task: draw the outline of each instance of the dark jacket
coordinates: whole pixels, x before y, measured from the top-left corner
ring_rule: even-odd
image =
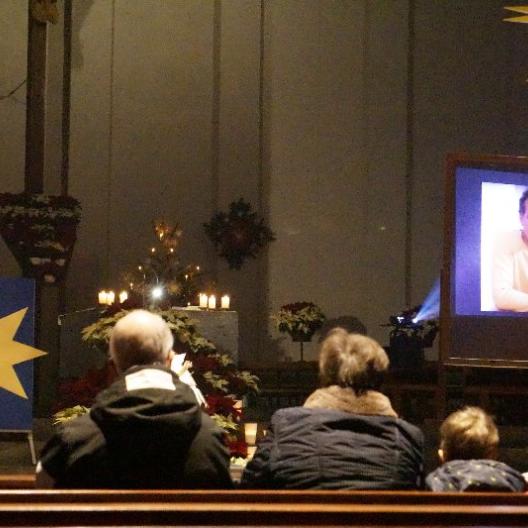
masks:
[[[56,488],[231,488],[232,483],[229,473],[229,454],[222,441],[222,432],[200,408],[191,389],[180,381],[168,368],[148,366],[132,368],[108,388],[99,394],[89,414],[64,423],[44,448],[40,462],[54,480]],[[143,382],[143,376],[155,379],[161,375],[162,383]]]
[[[504,463],[493,460],[483,459],[476,459],[472,460],[452,460],[446,463],[428,475],[426,479],[426,488],[433,491],[488,491],[521,492],[525,490],[525,482],[522,474]]]
[[[297,489],[414,489],[422,487],[423,440],[422,431],[402,420],[391,416],[373,416],[354,414],[336,410],[295,407],[279,410],[273,415],[269,433],[259,445],[252,461],[248,463],[242,477],[241,486],[247,488]]]

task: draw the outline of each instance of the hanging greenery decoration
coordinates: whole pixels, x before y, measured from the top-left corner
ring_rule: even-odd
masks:
[[[263,219],[258,217],[257,213],[252,211],[251,205],[241,198],[230,204],[228,213],[219,212],[214,215],[209,223],[204,224],[205,233],[212,241],[219,256],[226,258],[231,269],[240,269],[247,257],[255,258],[259,250],[276,238],[270,228],[265,225]]]
[[[39,194],[21,193],[17,194],[7,193],[0,193],[0,233],[12,253],[22,269],[24,276],[34,278],[40,281],[52,284],[57,283],[64,279],[68,268],[76,238],[76,232],[81,216],[81,206],[77,200],[69,196],[54,196]]]

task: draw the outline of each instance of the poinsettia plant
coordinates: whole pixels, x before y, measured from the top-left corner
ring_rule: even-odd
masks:
[[[229,432],[235,432],[238,428],[241,411],[237,401],[250,391],[258,391],[258,378],[248,371],[238,369],[229,355],[218,352],[214,344],[200,335],[197,330],[195,322],[186,315],[176,310],[151,310],[160,315],[167,323],[175,338],[174,349],[178,352],[187,354],[186,359],[192,363],[191,372],[207,403],[207,411],[220,427]],[[60,399],[59,407],[80,404],[89,407],[97,393],[112,382],[116,375],[115,370],[108,364],[102,369],[88,372],[83,378],[64,382],[59,389]],[[114,313],[110,312],[102,317],[93,324],[83,328],[82,339],[102,353],[106,353],[111,331],[116,322],[130,311],[122,309]]]
[[[320,307],[312,302],[303,301],[283,305],[277,314],[273,315],[272,318],[276,323],[277,329],[281,332],[289,333],[293,337],[304,335],[309,338],[322,326],[326,318]]]

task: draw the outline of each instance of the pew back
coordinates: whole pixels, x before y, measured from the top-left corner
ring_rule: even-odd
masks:
[[[345,491],[242,491],[150,490],[146,491],[108,490],[43,491],[35,490],[0,490],[0,526],[48,527],[99,526],[250,526],[254,527],[273,526],[349,526],[354,527],[413,526],[528,526],[528,496],[521,494],[473,493],[460,494],[456,493]]]

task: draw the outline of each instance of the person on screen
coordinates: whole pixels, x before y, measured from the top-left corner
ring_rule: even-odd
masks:
[[[505,310],[519,312],[528,312],[528,306],[528,188],[522,195],[519,202],[519,210],[521,229],[507,232],[500,234],[495,244],[493,255],[493,300],[498,310]]]
[[[426,488],[435,492],[458,491],[480,491],[521,492],[525,491],[526,484],[523,475],[516,470],[505,464],[496,460],[498,452],[499,434],[493,419],[479,407],[468,406],[449,415],[442,424],[440,430],[440,447],[437,454],[442,465],[426,477]]]

